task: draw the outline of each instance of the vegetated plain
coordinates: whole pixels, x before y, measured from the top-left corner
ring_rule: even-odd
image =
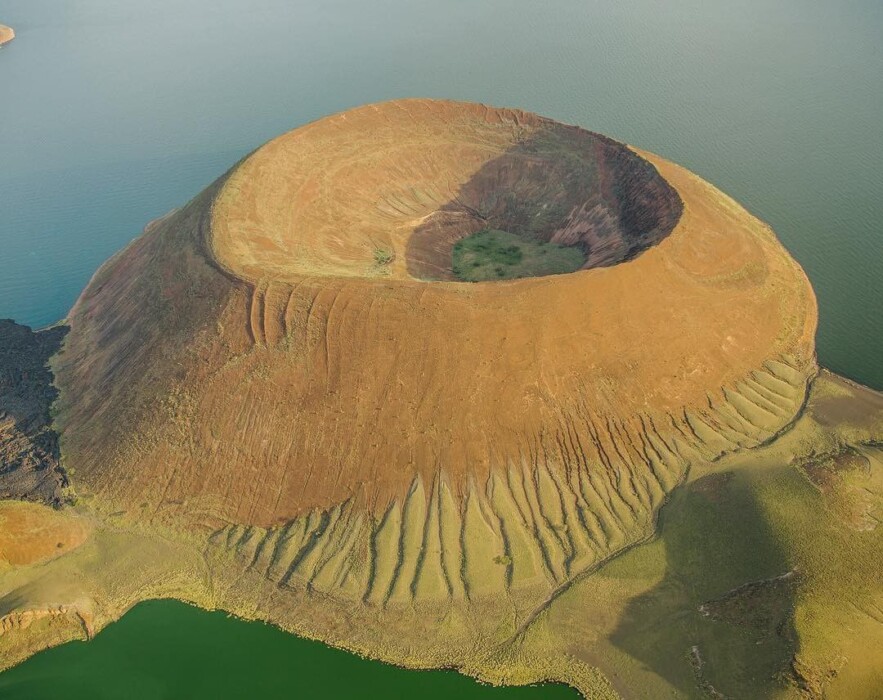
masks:
[[[541,639],[545,630],[556,630],[567,647],[589,663],[602,663],[622,695],[658,697],[667,687],[681,697],[820,698],[875,698],[883,683],[883,626],[879,609],[883,598],[878,573],[883,565],[883,451],[878,437],[883,429],[883,397],[866,389],[851,395],[855,388],[824,370],[816,381],[805,411],[790,431],[765,448],[727,457],[694,473],[661,510],[657,538],[630,551],[565,592],[534,633]],[[864,406],[864,418],[842,412],[850,404]],[[833,415],[840,425],[826,436]]]

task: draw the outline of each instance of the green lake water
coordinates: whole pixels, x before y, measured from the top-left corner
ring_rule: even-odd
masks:
[[[43,652],[0,676],[0,699],[9,700],[216,700],[220,698],[289,699],[337,698],[432,699],[475,698],[482,700],[576,700],[580,695],[567,686],[553,685],[506,688],[486,686],[453,671],[441,670],[422,671],[408,670],[370,660],[309,640],[295,637],[269,625],[238,620],[220,612],[206,612],[176,601],[148,601],[133,608],[121,621],[111,625],[89,642],[74,642]]]
[[[250,150],[286,129],[358,104],[405,96],[448,97],[523,108],[592,129],[659,153],[701,174],[769,223],[810,276],[820,304],[819,358],[829,368],[876,388],[883,388],[883,229],[883,4],[877,0],[670,0],[558,0],[553,4],[524,0],[262,0],[252,3],[229,0],[0,0],[0,21],[16,28],[17,40],[0,51],[0,315],[39,327],[63,317],[98,265],[138,234],[146,222],[182,204]],[[41,654],[0,678],[0,697],[58,697],[55,681],[101,681],[80,697],[242,697],[244,688],[267,688],[249,695],[298,697],[412,697],[444,687],[459,697],[514,697],[523,691],[550,697],[564,689],[490,690],[450,673],[430,675],[374,664],[256,625],[166,602],[141,605],[87,645],[77,643]],[[110,686],[136,679],[130,687]]]

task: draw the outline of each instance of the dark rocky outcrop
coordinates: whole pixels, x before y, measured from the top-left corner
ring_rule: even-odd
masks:
[[[65,325],[35,332],[27,326],[18,324],[10,320],[0,320],[0,499],[22,499],[40,501],[56,506],[61,504],[63,489],[68,482],[60,465],[58,436],[52,427],[50,408],[57,394],[53,381],[53,375],[47,364],[49,359],[58,349],[68,329]]]

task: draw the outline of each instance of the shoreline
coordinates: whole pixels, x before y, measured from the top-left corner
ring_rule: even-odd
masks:
[[[0,24],[0,46],[4,46],[6,44],[10,42],[15,38],[15,34],[14,30],[10,27],[5,25]]]

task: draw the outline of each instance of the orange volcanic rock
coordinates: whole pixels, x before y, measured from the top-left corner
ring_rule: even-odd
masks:
[[[681,167],[591,133],[523,112],[454,102],[405,100],[358,108],[297,129],[261,147],[185,207],[157,223],[99,270],[69,315],[71,330],[55,366],[65,463],[76,468],[75,488],[134,514],[210,529],[218,546],[232,549],[275,582],[365,601],[470,600],[506,589],[546,592],[647,534],[656,511],[691,463],[768,441],[795,418],[814,372],[815,301],[806,277],[768,228],[727,196]],[[485,227],[582,249],[585,268],[570,274],[496,282],[458,283],[449,267],[453,243]]]
[[[81,545],[89,535],[90,527],[85,520],[68,514],[55,511],[43,505],[17,501],[0,501],[0,566],[7,565],[19,566],[45,561],[69,552]]]
[[[13,29],[5,25],[0,24],[0,46],[11,41],[15,37],[15,33]]]

